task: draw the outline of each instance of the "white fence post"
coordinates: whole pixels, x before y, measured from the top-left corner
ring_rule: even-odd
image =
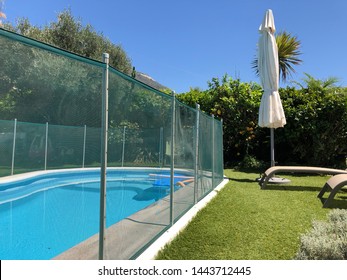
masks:
[[[160,127],[159,138],[159,167],[162,167],[163,165],[163,127]]]
[[[196,104],[196,116],[195,135],[195,149],[194,168],[194,204],[196,204],[198,200],[198,182],[199,158],[199,132],[200,112],[200,105],[198,104]]]
[[[215,118],[213,113],[212,115],[212,188],[214,188],[215,176]]]
[[[171,118],[172,116],[171,125],[171,152],[171,156],[170,177],[170,225],[172,226],[174,222],[174,194],[174,177],[175,153],[175,140],[176,118],[175,120],[176,116],[175,103],[176,105],[175,98],[175,93],[173,90],[172,95],[172,107]]]
[[[46,126],[45,139],[45,155],[44,166],[44,170],[47,170],[47,165],[48,149],[48,122],[46,122]]]
[[[83,145],[83,151],[82,164],[82,168],[86,167],[85,166],[85,159],[86,143],[86,131],[87,127],[88,126],[84,125],[84,130]]]
[[[15,155],[16,139],[17,123],[17,119],[14,119],[14,123],[13,138],[13,143],[12,156],[11,171],[11,175],[15,174],[14,173],[14,169]]]
[[[123,167],[124,165],[124,161],[125,149],[125,145],[126,137],[125,139],[126,133],[126,126],[124,126],[123,129],[123,138],[122,143],[123,141],[122,146],[122,161],[121,166]]]

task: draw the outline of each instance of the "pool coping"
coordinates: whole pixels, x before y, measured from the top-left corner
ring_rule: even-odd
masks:
[[[191,221],[201,209],[202,209],[217,195],[220,190],[224,188],[229,181],[227,178],[224,178],[222,182],[215,188],[206,196],[196,204],[189,210],[171,227],[164,233],[154,242],[141,254],[135,260],[154,260],[159,251],[164,248],[166,244],[170,243]]]
[[[90,171],[99,171],[102,169],[99,167],[85,167],[83,168],[75,168],[55,169],[39,170],[26,172],[17,174],[0,177],[0,184],[11,183],[18,181],[24,180],[37,177],[38,176],[46,175],[52,173],[65,173],[74,172],[79,171],[77,172]],[[161,170],[170,171],[170,168],[164,167],[166,168],[152,167],[107,167],[107,170],[113,171],[118,170],[146,170],[150,171],[155,170]],[[193,172],[193,170],[187,169],[175,169],[175,171],[184,172]]]
[[[170,210],[170,201],[167,199],[163,199],[153,204],[108,228],[105,234],[106,238],[104,248],[105,248],[104,259],[115,260],[122,260],[129,259],[129,256],[136,255],[140,248],[149,243],[151,244],[138,256],[134,259],[141,260],[151,260],[155,258],[156,254],[180,232],[202,208],[204,208],[213,197],[229,182],[225,178],[220,184],[196,204],[190,207],[187,211],[183,211],[188,207],[180,202],[173,207],[178,210],[177,213],[186,213],[181,217],[175,217],[179,219],[169,228],[169,221],[165,224],[159,222],[155,223],[152,216],[162,217],[169,217],[168,213]],[[99,251],[99,233],[95,235],[55,257],[52,260],[97,260]],[[179,201],[187,197],[187,191],[193,192],[193,183],[175,192],[175,201]],[[118,234],[123,230],[127,230],[124,239],[124,234]],[[160,235],[155,241],[151,240]]]

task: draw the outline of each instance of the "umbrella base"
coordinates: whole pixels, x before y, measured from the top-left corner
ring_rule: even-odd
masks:
[[[284,184],[292,182],[288,179],[279,177],[273,177],[269,179],[268,183],[273,184]]]
[[[271,177],[267,183],[270,184],[284,184],[292,182],[288,179],[279,177]],[[260,178],[258,178],[255,180],[259,181],[262,179]]]

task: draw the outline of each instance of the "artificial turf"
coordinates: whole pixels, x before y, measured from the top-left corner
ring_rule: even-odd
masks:
[[[300,246],[300,236],[311,229],[313,220],[326,220],[327,213],[331,209],[322,208],[322,201],[316,197],[329,176],[284,176],[292,181],[285,185],[269,185],[267,189],[261,190],[258,184],[255,180],[259,174],[228,169],[223,173],[231,180],[207,206],[198,213],[188,225],[174,240],[158,253],[156,259],[191,260],[274,260],[288,260],[293,259]],[[336,196],[335,207],[347,208],[347,193],[341,193]]]

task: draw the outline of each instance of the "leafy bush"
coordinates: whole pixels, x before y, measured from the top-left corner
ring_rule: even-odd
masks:
[[[347,94],[343,92],[335,92],[336,88],[332,91],[324,88],[307,91],[307,89],[298,90],[293,88],[287,88],[280,91],[287,122],[286,126],[282,129],[276,130],[276,141],[277,159],[282,162],[295,162],[302,164],[324,166],[334,166],[342,168],[346,168],[345,163],[345,156],[347,153]]]
[[[244,158],[237,166],[238,169],[250,170],[254,170],[265,169],[266,167],[264,162],[259,160],[255,157],[250,155],[246,155]]]
[[[244,83],[239,80],[235,80],[226,75],[221,79],[213,78],[209,85],[209,89],[205,91],[201,91],[198,89],[191,89],[191,91],[185,94],[178,95],[179,100],[194,108],[196,103],[200,104],[202,110],[209,114],[213,114],[218,118],[223,119],[223,135],[224,161],[227,166],[236,165],[245,158],[248,154],[252,155],[261,142],[258,134],[264,134],[257,127],[257,121],[260,102],[262,92],[260,86],[254,83]]]
[[[301,237],[301,243],[300,248],[295,258],[299,260],[347,260],[347,210],[339,209],[334,209],[329,213],[327,222],[317,221],[313,221],[313,230]]]
[[[287,121],[286,127],[275,130],[275,159],[281,164],[294,164],[324,166],[346,168],[345,156],[347,155],[347,88],[333,87],[311,77],[310,84],[300,89],[289,87],[280,89],[280,94]],[[223,138],[225,166],[236,166],[246,159],[246,165],[251,157],[269,164],[270,158],[270,133],[268,128],[262,128],[258,126],[258,114],[262,91],[261,87],[254,83],[244,83],[239,80],[234,80],[226,75],[221,79],[214,78],[209,84],[209,90],[202,91],[196,88],[187,93],[178,95],[180,100],[190,106],[195,107],[195,103],[199,103],[202,110],[219,118],[223,119]]]

